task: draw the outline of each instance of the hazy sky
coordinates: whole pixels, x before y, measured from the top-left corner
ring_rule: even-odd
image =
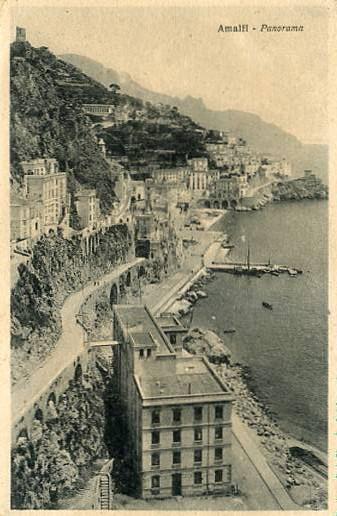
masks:
[[[41,8],[23,7],[21,2],[17,2],[12,17],[13,35],[15,24],[27,28],[28,39],[33,46],[47,46],[56,54],[77,53],[94,59],[120,72],[127,72],[144,87],[169,95],[202,97],[207,107],[218,110],[234,109],[252,112],[292,133],[304,142],[327,142],[327,10],[319,8],[285,8],[211,7],[154,7],[150,8],[130,7],[95,8],[47,7]],[[262,23],[273,25],[304,25],[304,32],[261,33],[258,29]],[[256,26],[258,30],[245,33],[217,33],[220,24],[227,25],[242,23]]]

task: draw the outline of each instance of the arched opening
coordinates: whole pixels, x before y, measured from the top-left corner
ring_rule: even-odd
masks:
[[[123,219],[119,219],[119,223],[122,224],[123,223]]]
[[[27,440],[29,439],[28,432],[26,428],[23,428],[19,433],[17,437],[16,443],[18,444],[23,440]]]
[[[34,419],[35,419],[41,422],[42,424],[43,420],[43,411],[38,407],[35,412]]]
[[[138,193],[137,198],[139,200],[141,200],[141,195],[142,194]]]
[[[58,415],[56,405],[56,396],[54,392],[51,392],[48,397],[47,404],[47,406],[45,418],[46,422],[51,421],[52,421],[58,418]]]
[[[224,209],[228,209],[229,205],[228,201],[227,200],[223,200],[222,203],[222,208]]]
[[[135,203],[136,201],[136,197],[133,195],[131,198],[131,203]]]
[[[129,287],[131,286],[131,273],[129,270],[126,277],[126,286]]]
[[[54,392],[51,392],[48,397],[47,402],[47,406],[51,400],[52,403],[53,402],[54,405],[56,405],[56,396]]]
[[[80,363],[78,363],[75,368],[74,375],[74,379],[76,383],[78,383],[82,381],[82,367]]]
[[[138,270],[138,276],[139,278],[145,275],[145,268],[142,266],[140,266]]]
[[[231,200],[230,204],[233,209],[234,209],[236,208],[238,204],[237,200],[233,199],[234,200]]]
[[[219,209],[219,203],[216,199],[213,204],[214,209]]]
[[[113,284],[111,288],[110,295],[110,303],[111,307],[112,305],[117,304],[118,300],[118,292],[117,285],[115,284]]]
[[[210,202],[211,201],[206,200],[205,202],[205,206],[206,208],[210,208],[211,207]]]

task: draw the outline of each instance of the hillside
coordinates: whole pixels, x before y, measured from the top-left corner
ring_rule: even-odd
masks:
[[[182,99],[150,91],[138,84],[127,74],[121,74],[112,69],[107,68],[91,59],[73,54],[66,54],[61,57],[66,61],[73,64],[98,81],[106,85],[112,82],[118,83],[125,93],[136,96],[144,100],[156,103],[162,103],[177,106],[182,113],[190,117],[205,128],[231,131],[243,137],[252,147],[261,152],[268,152],[280,157],[285,157],[292,162],[295,173],[302,174],[305,168],[310,168],[327,183],[328,173],[328,147],[324,145],[304,145],[297,138],[281,129],[275,125],[267,123],[255,114],[233,110],[215,111],[208,109],[200,98],[187,97]]]
[[[14,42],[11,46],[11,77],[10,81],[11,103],[11,176],[13,185],[20,185],[24,176],[20,161],[43,157],[54,157],[60,162],[60,169],[67,172],[69,190],[73,195],[78,185],[95,188],[100,199],[102,213],[108,213],[114,199],[114,184],[111,173],[113,165],[104,158],[97,144],[97,136],[103,136],[106,140],[108,153],[128,156],[136,163],[139,155],[148,151],[155,152],[161,149],[171,152],[169,164],[176,158],[184,161],[186,152],[198,155],[203,152],[202,131],[197,131],[199,126],[170,106],[162,106],[160,110],[150,103],[120,92],[118,86],[107,87],[91,78],[74,66],[61,60],[51,53],[46,47],[34,48],[27,42]],[[116,124],[115,113],[110,116],[111,128],[99,126],[100,119],[86,115],[81,106],[86,103],[103,103],[112,105],[116,113],[122,114],[124,118]],[[152,157],[152,163],[157,157]]]

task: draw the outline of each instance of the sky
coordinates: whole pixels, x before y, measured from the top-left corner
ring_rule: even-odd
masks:
[[[241,7],[230,5],[219,7],[208,7],[195,4],[191,7],[162,7],[158,5],[151,7],[106,7],[68,7],[58,3],[59,7],[28,7],[20,0],[13,3],[11,22],[13,36],[16,24],[27,29],[27,38],[33,46],[47,46],[55,54],[72,53],[87,56],[119,72],[128,72],[136,82],[153,91],[181,97],[188,95],[202,98],[208,108],[216,110],[234,109],[255,113],[268,122],[274,123],[297,137],[304,143],[326,143],[328,138],[327,118],[328,74],[327,35],[327,9],[318,7],[271,7]],[[270,25],[304,25],[304,32],[265,33],[259,30],[262,23]],[[248,24],[257,28],[247,33],[218,33],[219,24],[226,25]]]

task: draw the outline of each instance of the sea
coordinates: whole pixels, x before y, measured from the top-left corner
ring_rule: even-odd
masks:
[[[240,363],[248,368],[252,387],[256,393],[271,409],[283,430],[296,438],[307,442],[323,451],[327,450],[328,335],[328,201],[303,201],[271,204],[262,210],[249,212],[227,212],[224,218],[211,229],[227,233],[235,247],[229,256],[232,261],[246,261],[249,243],[251,262],[269,262],[302,269],[304,273],[293,278],[286,274],[278,276],[265,275],[260,278],[217,273],[215,279],[205,287],[209,298],[199,300],[193,311],[191,326],[207,327],[218,333],[232,353],[232,361]],[[268,310],[262,306],[263,301],[270,303],[274,310]],[[224,330],[234,328],[237,332],[224,335]]]

